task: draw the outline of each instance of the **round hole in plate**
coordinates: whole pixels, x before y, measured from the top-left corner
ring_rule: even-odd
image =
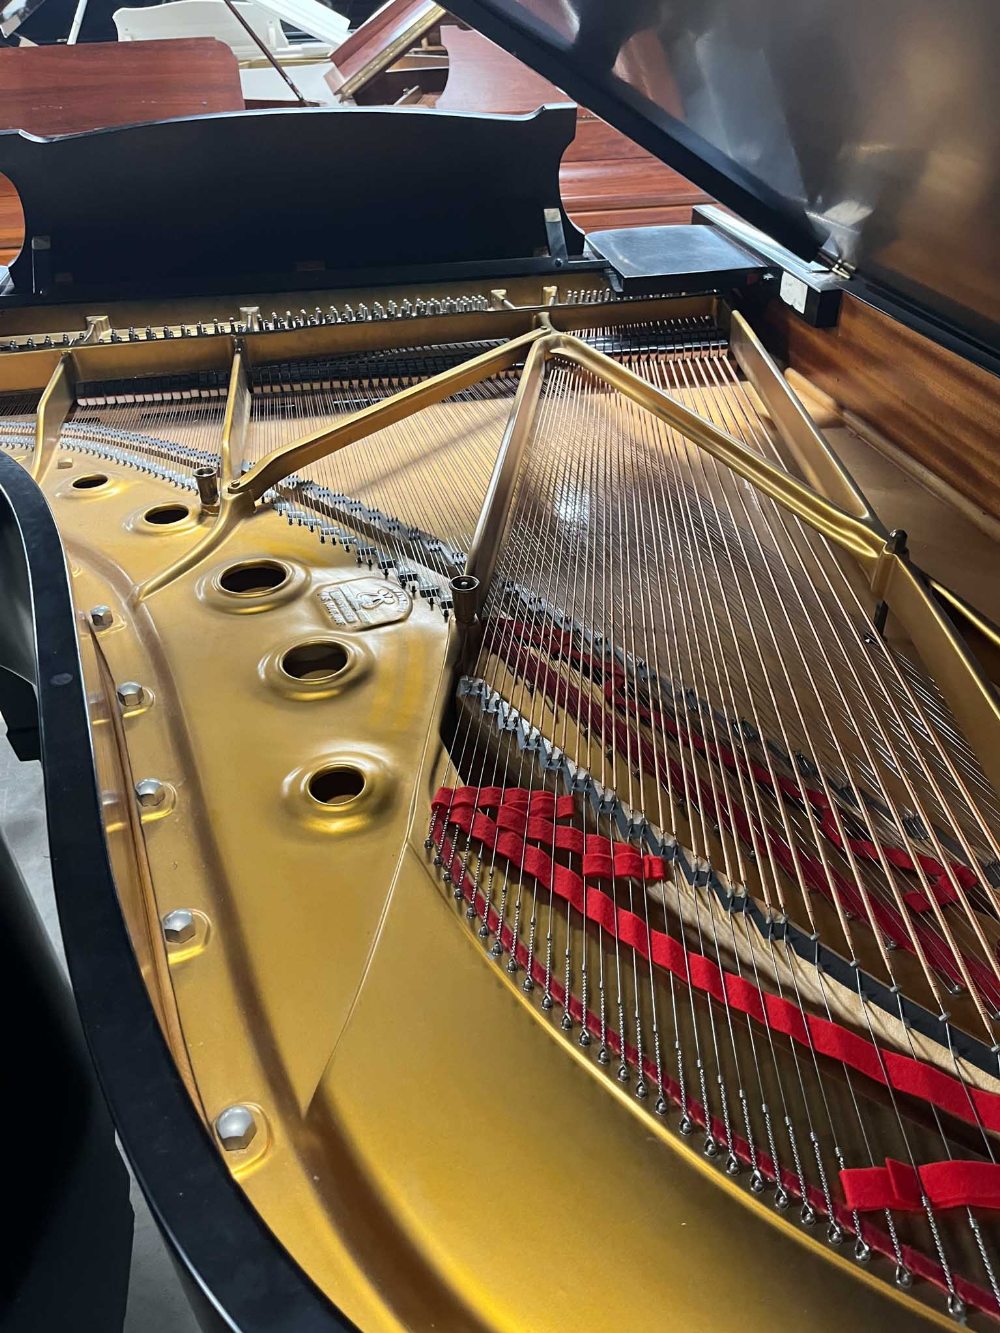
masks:
[[[108,478],[105,474],[93,473],[76,478],[71,485],[76,489],[94,489],[102,486],[107,483]]]
[[[145,512],[144,517],[147,522],[156,525],[168,525],[180,522],[189,516],[190,510],[186,505],[174,503],[155,506]]]
[[[349,765],[338,765],[319,770],[309,778],[307,788],[311,797],[320,804],[336,807],[347,803],[361,794],[365,786],[365,778],[360,769]]]
[[[280,659],[281,669],[289,676],[295,679],[310,681],[328,680],[345,669],[349,660],[347,650],[338,641],[321,641],[303,642],[287,650]]]
[[[262,594],[276,590],[286,583],[291,574],[284,565],[273,561],[261,560],[233,565],[224,570],[219,577],[219,584],[225,591],[235,595],[249,596]]]

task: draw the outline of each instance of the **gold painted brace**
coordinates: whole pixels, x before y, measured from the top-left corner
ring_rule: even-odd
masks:
[[[934,584],[911,562],[904,544],[893,540],[852,478],[802,408],[741,315],[732,314],[733,349],[810,484],[775,465],[668,394],[572,334],[555,329],[548,310],[534,316],[534,327],[471,359],[338,419],[337,423],[277,449],[239,476],[251,398],[242,348],[234,346],[221,449],[223,486],[218,514],[208,517],[212,525],[183,557],[136,589],[135,600],[140,602],[204,560],[277,484],[299,469],[522,362],[520,382],[468,565],[484,594],[509,507],[513,468],[526,440],[540,389],[544,362],[555,357],[587,371],[663,421],[854,558],[876,598],[888,602],[945,695],[966,735],[977,739],[977,751],[989,779],[1000,790],[1000,700],[944,608],[966,615],[963,601]],[[75,366],[63,355],[45,389],[38,412],[35,470],[41,476],[71,404]],[[972,613],[968,618],[995,643],[996,629]]]

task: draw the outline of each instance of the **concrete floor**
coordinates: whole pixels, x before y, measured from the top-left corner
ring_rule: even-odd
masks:
[[[61,959],[63,955],[51,879],[45,829],[41,770],[38,762],[20,763],[10,750],[0,718],[0,823],[48,932]],[[198,1325],[186,1301],[165,1248],[140,1191],[133,1180],[132,1201],[135,1214],[134,1243],[125,1333],[198,1333]]]

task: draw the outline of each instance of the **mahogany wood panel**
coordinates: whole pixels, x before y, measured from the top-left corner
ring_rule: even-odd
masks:
[[[562,177],[567,208],[571,211],[615,208],[628,210],[677,205],[691,205],[706,202],[706,196],[684,178],[667,168],[635,159],[597,161],[579,161],[565,164]],[[566,195],[566,185],[571,186],[571,197]]]
[[[118,43],[91,43],[72,46],[0,47],[0,129],[20,129],[47,136],[137,122],[245,109],[237,60],[230,47],[215,39],[200,38]],[[0,263],[7,264],[15,257],[23,241],[23,213],[11,183],[0,174]]]
[[[652,155],[632,140],[584,108],[578,107],[576,138],[569,146],[564,156],[564,162],[604,160],[614,159],[620,161],[628,159],[642,160],[658,170],[669,170]]]
[[[530,112],[546,102],[567,102],[572,100],[542,77],[476,31],[460,28],[452,23],[442,23],[442,43],[448,54],[448,82],[436,105],[441,109],[474,112],[490,112],[516,114]]]
[[[584,230],[690,221],[692,206],[710,201],[709,196],[585,108],[577,108],[577,135],[565,154],[560,176],[563,202],[573,221]],[[439,109],[517,114],[529,113],[545,102],[569,102],[567,95],[477,32],[442,24],[442,40],[449,56],[448,83],[436,103]]]
[[[214,38],[9,48],[0,48],[0,128],[19,128],[45,136],[137,122],[244,109],[238,62],[230,48]]]
[[[878,429],[887,438],[982,509],[1000,520],[1000,379],[897,322],[856,298],[845,296],[837,328],[820,330],[807,325],[778,300],[770,300],[763,315],[765,336],[777,355],[844,407]]]
[[[15,258],[21,247],[24,235],[24,219],[20,201],[10,182],[0,174],[0,265],[7,265]]]
[[[337,47],[331,57],[334,69],[326,76],[332,90],[337,91],[343,83],[360,72],[373,60],[384,52],[412,26],[429,17],[436,8],[435,0],[393,0],[362,24]]]
[[[580,212],[575,209],[571,212],[573,220],[583,232],[600,231],[627,226],[683,225],[692,222],[692,206],[680,206],[601,210]]]

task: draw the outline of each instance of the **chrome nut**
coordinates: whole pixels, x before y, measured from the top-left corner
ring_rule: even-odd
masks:
[[[117,685],[116,692],[119,702],[123,708],[136,708],[142,705],[145,695],[144,688],[140,683],[133,681],[126,681]]]
[[[188,942],[196,936],[196,924],[193,912],[189,909],[175,909],[164,916],[161,923],[164,937],[167,942],[179,944]]]
[[[135,792],[140,805],[146,808],[157,808],[163,805],[167,798],[167,788],[163,783],[154,778],[143,778],[135,784]]]
[[[244,1105],[237,1104],[224,1109],[215,1120],[215,1128],[223,1147],[228,1151],[238,1151],[246,1149],[257,1134],[257,1125],[252,1111]]]

